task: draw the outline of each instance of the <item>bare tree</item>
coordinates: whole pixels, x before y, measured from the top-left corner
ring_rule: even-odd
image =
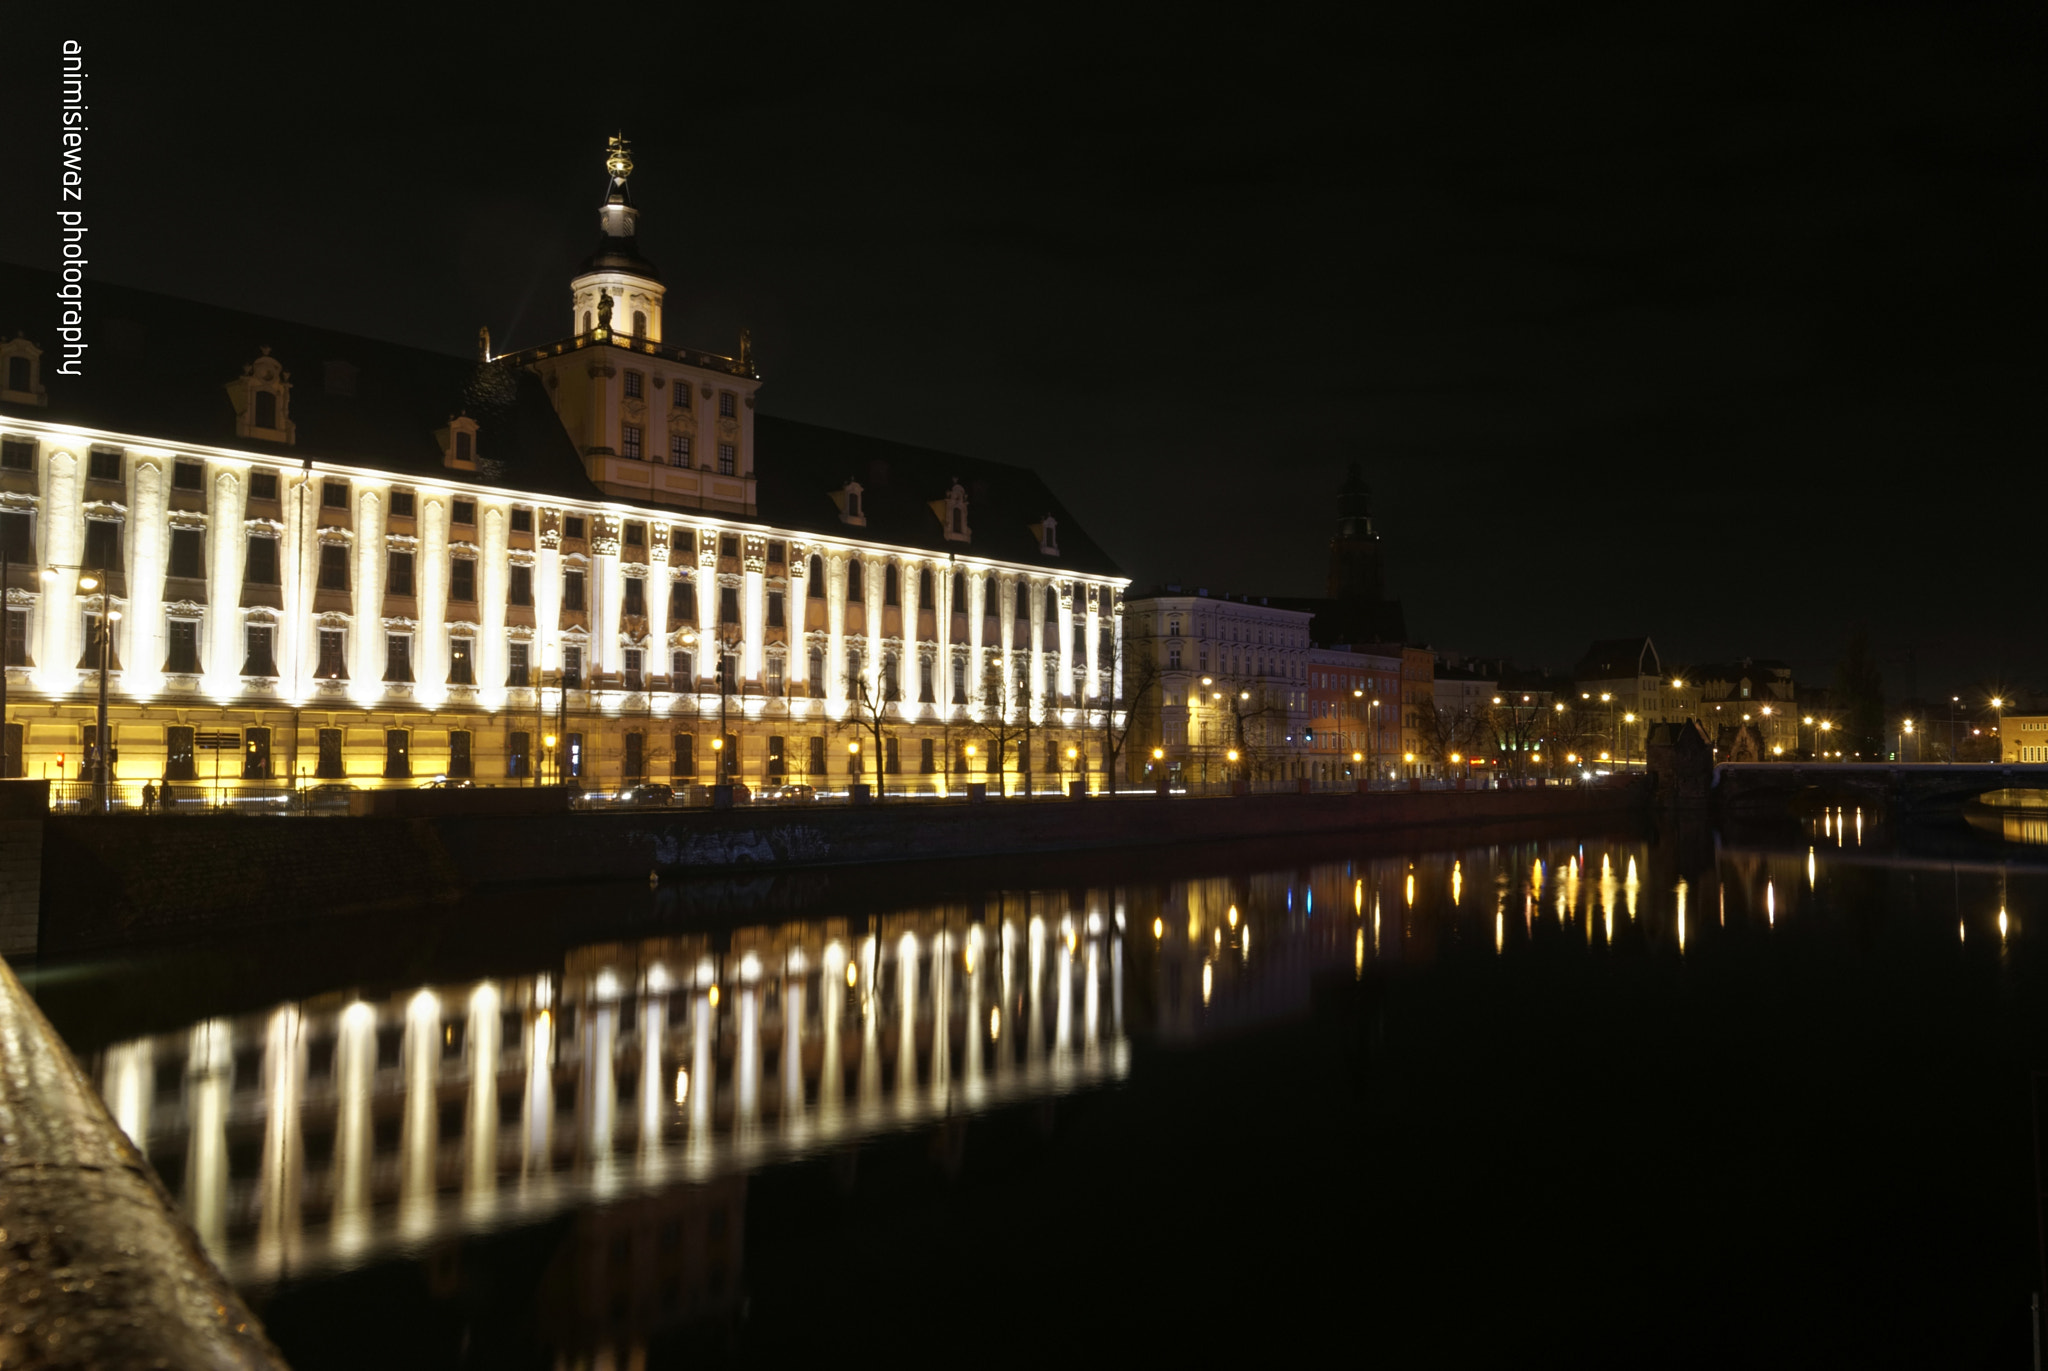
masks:
[[[1020,771],[1028,778],[1030,771],[1030,746],[1033,729],[1029,708],[1028,689],[1025,682],[1011,679],[1005,671],[1001,653],[992,653],[986,662],[983,675],[982,717],[975,725],[989,743],[991,768],[997,777],[998,796],[1006,794],[1006,770],[1009,753],[1016,749],[1021,760]]]
[[[1112,680],[1121,685],[1121,690],[1106,691],[1098,697],[1103,740],[1102,750],[1103,766],[1110,793],[1115,794],[1117,765],[1141,712],[1158,718],[1159,703],[1153,696],[1162,674],[1155,655],[1148,652],[1127,660],[1119,650],[1117,656],[1122,669],[1112,673]],[[1120,711],[1123,723],[1116,723]]]
[[[888,703],[864,670],[853,678],[849,695],[850,715],[838,725],[864,735],[869,739],[866,745],[873,759],[875,779],[874,794],[878,800],[885,795],[884,756]]]

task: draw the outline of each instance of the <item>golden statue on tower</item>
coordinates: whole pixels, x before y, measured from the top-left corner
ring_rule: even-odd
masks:
[[[608,149],[606,161],[606,167],[615,181],[625,182],[634,168],[628,141],[621,132],[608,139]]]

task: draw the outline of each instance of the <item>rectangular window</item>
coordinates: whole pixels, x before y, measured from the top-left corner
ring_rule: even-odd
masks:
[[[573,732],[566,735],[564,742],[564,751],[567,773],[570,777],[581,778],[584,774],[584,759],[583,736],[580,732]]]
[[[451,561],[450,600],[459,603],[473,603],[476,599],[477,562],[473,558],[457,557]]]
[[[524,565],[514,564],[509,568],[508,603],[513,606],[531,607],[533,603],[532,584],[532,567]]]
[[[731,695],[739,693],[739,662],[738,653],[728,652],[723,655],[721,662],[720,687],[723,694]]]
[[[197,580],[204,580],[203,535],[201,529],[173,527],[170,531],[170,543],[168,563],[168,575],[173,578]],[[252,564],[255,559],[252,553]]]
[[[172,619],[167,623],[168,635],[167,656],[163,671],[175,674],[198,674],[201,670],[198,649],[198,621],[187,619]]]
[[[245,625],[246,658],[241,674],[247,677],[276,677],[278,673],[274,657],[274,629],[270,625]]]
[[[847,569],[847,589],[846,598],[849,603],[860,603],[864,601],[865,581],[865,568],[862,562],[856,559],[849,561]]]
[[[562,649],[562,666],[560,674],[560,684],[565,688],[576,689],[582,686],[582,650],[580,646],[564,645]]]
[[[720,475],[736,475],[736,450],[734,444],[720,443],[718,447],[717,460],[717,470]]]
[[[678,378],[673,385],[671,393],[671,406],[673,410],[687,412],[692,408],[692,390],[686,379]]]
[[[531,775],[531,733],[524,731],[513,731],[508,734],[506,775],[510,778],[521,779]]]
[[[170,780],[197,780],[195,760],[195,730],[192,726],[171,725],[166,728],[166,761],[164,778]]]
[[[737,558],[740,552],[738,535],[727,534],[719,536],[719,557],[724,558]]]
[[[346,631],[341,629],[321,629],[319,633],[319,663],[316,675],[323,679],[346,679],[345,650]]]
[[[643,398],[644,392],[644,375],[640,372],[628,370],[624,374],[624,394],[626,398],[633,399]]]
[[[784,691],[784,671],[783,660],[778,657],[767,658],[764,667],[764,688],[767,695],[772,698],[780,698]]]
[[[720,591],[720,623],[735,624],[740,623],[739,592],[737,587],[723,587]]]
[[[696,762],[694,752],[694,738],[692,734],[679,732],[672,735],[672,751],[673,755],[672,776],[678,778],[694,777],[696,773]]]
[[[270,779],[272,775],[271,730],[264,727],[252,727],[245,730],[243,753],[243,778],[257,780]]]
[[[391,514],[393,518],[413,519],[416,511],[415,493],[407,490],[398,490],[390,493]]]
[[[88,518],[86,522],[86,537],[82,565],[87,569],[114,572],[122,570],[121,536],[123,524],[114,520]]]
[[[585,573],[579,570],[565,570],[563,576],[562,609],[570,611],[583,611],[585,607]]]
[[[393,551],[388,554],[385,593],[389,595],[410,597],[415,594],[414,553]]]
[[[9,666],[32,666],[28,653],[29,613],[26,609],[8,609],[6,613],[5,638],[5,664]]]
[[[821,736],[814,736],[809,739],[809,762],[808,775],[823,779],[826,772],[826,739]]]
[[[629,648],[622,651],[623,688],[629,691],[638,691],[643,689],[643,650]]]
[[[645,582],[643,578],[629,577],[624,580],[624,614],[630,616],[646,616],[645,594]]]
[[[922,774],[933,774],[937,770],[935,754],[934,740],[927,737],[920,740],[920,769]]]
[[[323,779],[338,779],[345,775],[343,756],[343,731],[338,728],[322,728],[318,730],[316,776]]]
[[[884,748],[885,770],[888,774],[900,774],[900,762],[898,740],[895,736],[889,736],[884,739]]]
[[[814,647],[810,649],[807,655],[807,680],[810,698],[819,699],[824,698],[824,662],[822,650]]]
[[[691,455],[691,439],[688,434],[671,434],[669,458],[671,467],[689,468]]]
[[[646,525],[638,521],[627,521],[623,527],[623,533],[624,545],[628,547],[644,547],[646,543]]]
[[[684,623],[695,617],[695,588],[692,579],[687,576],[671,583],[668,617],[672,623]]]
[[[510,514],[510,530],[515,533],[531,533],[533,529],[533,509],[525,507],[515,507]]]
[[[346,509],[348,505],[349,487],[345,481],[324,481],[322,489],[322,507],[329,509]]]
[[[32,441],[9,438],[0,441],[0,470],[34,471],[36,466],[37,444]]]
[[[956,659],[953,664],[952,680],[953,704],[963,704],[967,703],[966,688],[966,662],[962,659]]]
[[[386,755],[383,775],[387,778],[410,778],[412,774],[410,762],[409,733],[402,729],[391,729],[386,731]]]
[[[386,634],[387,652],[387,663],[383,678],[387,682],[411,682],[413,678],[410,654],[411,636],[401,633]]]
[[[9,562],[18,561],[33,562],[36,558],[33,518],[31,512],[20,510],[0,511],[0,557]]]
[[[769,779],[779,781],[785,778],[787,771],[785,759],[785,739],[781,736],[771,735],[768,739],[768,748],[766,762],[766,773]]]
[[[121,482],[123,478],[123,465],[122,456],[119,452],[96,450],[90,451],[88,477],[93,481]]]
[[[563,535],[565,539],[580,541],[586,538],[586,521],[583,516],[569,515],[564,518],[564,528]]]
[[[205,468],[202,463],[190,461],[179,460],[174,463],[173,478],[173,488],[177,490],[192,491],[203,491],[205,482]]]
[[[322,543],[319,548],[317,586],[320,590],[345,592],[349,590],[347,546],[335,543]]]
[[[729,781],[740,774],[742,761],[738,735],[727,733],[724,738],[724,746],[721,753],[723,778]]]
[[[781,540],[770,540],[767,545],[767,562],[772,565],[785,565],[787,558],[787,543]]]
[[[693,652],[686,650],[675,650],[672,655],[672,685],[675,690],[682,691],[690,689],[694,679],[694,665]]]
[[[450,735],[450,753],[447,775],[452,778],[470,779],[474,773],[473,768],[472,733],[466,730],[453,730]]]
[[[250,474],[250,499],[254,501],[275,502],[279,499],[279,479],[276,472],[257,471]]]
[[[508,644],[508,675],[506,684],[510,687],[527,687],[530,682],[530,643],[524,640],[514,640]]]
[[[465,636],[450,638],[450,663],[448,683],[452,685],[474,685],[473,640]]]
[[[768,593],[766,603],[767,626],[777,628],[785,627],[784,598],[782,591]]]
[[[254,585],[280,585],[279,539],[267,536],[252,536],[248,542],[244,581]]]
[[[470,527],[476,523],[476,502],[472,499],[457,498],[452,501],[452,523],[457,526]]]
[[[623,738],[623,757],[622,761],[623,779],[631,784],[646,780],[645,759],[645,734],[638,732],[627,732]]]
[[[643,432],[640,426],[628,424],[623,426],[622,441],[622,457],[638,461],[642,458],[643,444]]]
[[[736,413],[736,396],[734,392],[728,391],[723,391],[719,393],[718,404],[718,412],[721,417],[734,417]]]

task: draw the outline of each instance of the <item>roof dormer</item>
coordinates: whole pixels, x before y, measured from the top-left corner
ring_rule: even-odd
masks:
[[[1041,521],[1027,526],[1033,535],[1038,540],[1040,553],[1047,556],[1060,556],[1057,541],[1057,520],[1049,513]]]
[[[854,526],[866,526],[863,498],[863,489],[857,481],[850,478],[842,489],[832,493],[831,498],[839,509],[841,522]]]
[[[477,446],[478,424],[466,415],[452,416],[447,425],[436,431],[436,438],[442,451],[444,466],[458,471],[473,472],[477,469]]]
[[[968,497],[967,492],[955,476],[951,486],[943,499],[930,502],[930,507],[941,523],[945,540],[964,543],[971,541],[971,527],[968,520]]]
[[[261,356],[246,366],[242,376],[225,386],[235,411],[237,436],[246,438],[290,444],[295,441],[295,427],[289,417],[291,376],[271,354],[269,346],[263,346]]]
[[[0,343],[0,401],[41,406],[47,404],[47,394],[40,375],[41,349],[23,335],[18,334],[13,338]]]

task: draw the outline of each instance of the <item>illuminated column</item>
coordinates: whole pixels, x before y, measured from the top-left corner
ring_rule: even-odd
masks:
[[[233,1071],[232,1026],[226,1019],[215,1019],[194,1026],[189,1039],[186,1086],[186,1110],[188,1125],[186,1180],[181,1205],[206,1250],[217,1262],[225,1256],[227,1191],[229,1185],[226,1126]]]
[[[759,684],[762,676],[766,612],[765,588],[766,540],[749,534],[743,538],[743,569],[741,596],[743,641],[740,669],[742,682]]]
[[[934,619],[933,692],[936,711],[941,719],[954,716],[953,698],[952,615],[955,607],[952,602],[953,578],[949,566],[936,564],[933,569],[934,599],[932,607]],[[940,771],[945,771],[950,762],[941,762]]]
[[[995,703],[983,699],[983,678],[985,670],[985,645],[983,640],[990,572],[972,569],[967,575],[967,620],[969,651],[966,691],[970,707],[989,708]]]
[[[386,562],[384,511],[386,507],[381,492],[364,489],[358,493],[355,512],[353,584],[352,597],[355,631],[354,658],[350,672],[353,696],[359,701],[373,700],[383,693],[384,651],[383,596]]]
[[[1086,590],[1085,639],[1085,657],[1081,667],[1084,673],[1084,687],[1081,693],[1084,699],[1096,699],[1101,697],[1100,674],[1102,667],[1100,660],[1100,597],[1107,592],[1105,587],[1088,586]]]
[[[541,672],[559,670],[561,585],[560,514],[559,510],[546,510],[539,513],[540,528],[535,555],[533,576],[535,631],[530,657],[531,678],[538,691],[542,679]],[[533,743],[536,767],[543,764],[540,738],[534,738]]]
[[[616,516],[602,515],[592,519],[590,590],[590,673],[617,673],[622,661],[619,637],[622,602],[622,578],[619,571],[620,525]]]
[[[300,695],[311,694],[307,683],[313,681],[318,667],[318,637],[312,605],[317,582],[317,540],[315,536],[315,503],[318,497],[308,473],[295,474],[284,488],[283,527],[279,551],[284,611],[279,649],[296,657],[280,657],[280,666],[293,659],[299,664]]]
[[[42,608],[42,636],[34,679],[38,688],[52,694],[71,690],[78,675],[74,666],[80,654],[82,626],[73,573],[66,571],[45,585],[40,601]],[[74,566],[80,559],[84,533],[77,458],[72,453],[60,450],[50,455],[43,513],[43,551],[46,562],[53,567]]]
[[[108,1047],[105,1052],[102,1094],[115,1120],[139,1152],[146,1156],[154,1090],[153,1044],[147,1037]]]
[[[1057,646],[1052,656],[1054,683],[1050,693],[1056,699],[1075,699],[1078,703],[1077,676],[1080,666],[1073,653],[1074,605],[1072,583],[1063,581],[1058,584],[1056,615]]]
[[[450,574],[450,505],[445,495],[422,500],[419,552],[416,566],[418,622],[414,653],[415,697],[431,708],[447,699],[448,656],[446,607]]]
[[[1048,663],[1044,646],[1045,624],[1044,582],[1034,579],[1028,582],[1030,701],[1031,716],[1036,720],[1044,717],[1048,686]]]
[[[921,695],[920,682],[922,668],[919,631],[919,583],[922,563],[902,559],[899,563],[900,616],[901,628],[898,680],[898,700],[902,717],[909,718],[916,714]]]
[[[420,990],[408,1005],[400,1053],[406,1082],[401,1129],[399,1220],[401,1231],[417,1236],[432,1229],[437,1189],[438,1115],[438,1080],[442,1039],[439,1002],[431,991]]]
[[[376,1064],[375,1011],[359,1000],[346,1008],[340,1018],[334,1069],[337,1105],[332,1168],[332,1243],[338,1254],[357,1250],[367,1238],[367,1223],[372,1201],[369,1180],[373,1140],[372,1117],[372,1083]]]
[[[698,648],[695,659],[699,680],[707,691],[721,669],[718,627],[718,593],[717,574],[719,537],[715,529],[705,529],[698,532],[697,569],[696,575]]]
[[[466,1039],[470,1076],[465,1129],[466,1155],[465,1194],[472,1209],[487,1208],[496,1190],[499,1119],[497,1073],[500,1050],[500,998],[493,984],[484,981],[471,994]]]
[[[845,677],[845,636],[847,601],[847,557],[837,552],[824,556],[826,583],[827,640],[825,656],[825,685],[827,710],[836,716],[844,713],[848,696],[848,683]]]
[[[1125,608],[1121,598],[1115,598],[1111,610],[1111,625],[1112,679],[1110,685],[1112,699],[1121,699],[1124,687],[1123,655],[1122,651],[1125,627]],[[1114,596],[1115,592],[1105,587],[1104,593]]]
[[[641,1002],[640,1035],[642,1053],[640,1074],[638,1144],[643,1161],[660,1153],[663,1141],[663,1124],[669,1097],[664,1076],[662,1049],[665,1043],[667,1000],[650,985]]]
[[[787,583],[785,608],[786,636],[788,647],[785,690],[788,697],[795,701],[809,695],[809,642],[808,629],[809,555],[803,544],[790,543],[786,553]]]
[[[898,944],[898,990],[899,1038],[895,1078],[895,1094],[898,1111],[905,1114],[914,1113],[918,1106],[917,1030],[918,1023],[919,949],[915,934],[905,933]]]
[[[210,523],[213,534],[209,551],[208,622],[211,650],[204,660],[207,692],[219,699],[239,694],[241,669],[245,656],[240,609],[241,583],[246,534],[242,481],[234,471],[219,471],[213,478]]]
[[[530,1020],[527,1029],[522,1141],[522,1174],[529,1177],[548,1175],[552,1167],[552,1150],[554,1025],[550,1011],[546,1007],[547,982],[543,977],[537,988],[536,999],[540,1007]]]
[[[863,675],[872,698],[880,700],[884,620],[886,616],[885,595],[888,559],[871,555],[863,558],[865,575],[864,598],[867,643],[864,650]],[[873,761],[866,764],[872,769]]]
[[[999,650],[1002,687],[998,699],[987,702],[988,707],[1001,713],[1004,718],[1010,718],[1015,705],[1014,684],[1017,678],[1015,654],[1016,629],[1015,614],[1015,576],[1003,574],[996,577],[997,605],[1000,641]]]
[[[304,1074],[304,1045],[297,1006],[287,1005],[273,1012],[268,1028],[263,1066],[265,1110],[263,1148],[258,1181],[258,1222],[254,1257],[259,1268],[271,1272],[290,1265],[298,1255],[302,1230],[303,1143],[300,1113]]]
[[[478,641],[474,644],[472,659],[479,703],[487,710],[495,713],[505,707],[508,670],[505,624],[509,579],[509,551],[506,508],[495,503],[480,508],[482,539],[478,571]]]
[[[162,591],[167,565],[167,494],[160,462],[139,460],[134,466],[127,551],[130,562],[124,619],[118,626],[116,642],[123,667],[122,682],[125,694],[147,700],[161,688],[161,667],[166,654],[162,609]]]
[[[650,524],[647,542],[648,574],[645,584],[647,631],[646,647],[650,657],[643,668],[648,676],[670,674],[668,639],[669,628],[668,617],[671,583],[669,572],[669,532],[666,524]],[[671,689],[682,689],[677,683],[671,682]]]

